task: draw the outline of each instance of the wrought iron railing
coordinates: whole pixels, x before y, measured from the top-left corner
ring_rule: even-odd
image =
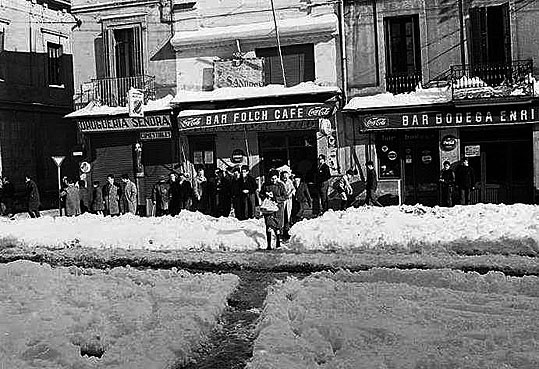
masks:
[[[391,93],[396,94],[404,93],[414,91],[419,84],[420,84],[422,80],[422,76],[420,71],[414,71],[416,72],[402,73],[395,73],[386,75],[386,90]]]
[[[525,61],[515,61],[511,63],[503,64],[485,64],[455,65],[451,66],[451,78],[452,96],[453,100],[477,99],[503,97],[530,97],[534,94],[532,74],[533,72],[533,63],[530,59]]]
[[[81,87],[81,91],[75,95],[74,104],[75,109],[79,109],[85,106],[92,101],[99,103],[100,105],[115,106],[127,106],[127,94],[130,88],[140,89],[144,93],[145,101],[151,99],[155,99],[156,90],[155,85],[155,76],[140,75],[128,77],[112,78],[92,79],[91,82],[85,83]]]

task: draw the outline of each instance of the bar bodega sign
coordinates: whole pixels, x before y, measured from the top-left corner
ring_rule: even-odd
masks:
[[[368,131],[394,129],[416,129],[427,128],[479,126],[518,124],[535,123],[539,117],[539,113],[537,107],[531,106],[504,106],[492,109],[478,110],[459,110],[443,112],[424,112],[400,114],[381,114],[364,116],[360,118],[361,130]]]
[[[334,106],[329,104],[321,103],[316,104],[308,104],[277,106],[273,106],[244,109],[239,109],[217,112],[213,112],[209,114],[201,114],[190,116],[178,116],[178,126],[180,130],[194,129],[198,128],[248,124],[258,123],[279,122],[285,122],[307,120],[316,120],[320,118],[327,118],[333,114]]]

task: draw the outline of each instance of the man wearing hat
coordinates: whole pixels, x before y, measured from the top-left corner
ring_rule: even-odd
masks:
[[[159,177],[159,181],[155,184],[152,193],[152,198],[156,216],[161,216],[170,214],[169,213],[170,184],[167,181],[167,177],[163,175]]]

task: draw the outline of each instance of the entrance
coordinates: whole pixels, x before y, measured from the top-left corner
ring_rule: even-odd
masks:
[[[200,136],[189,136],[189,144],[190,158],[196,170],[200,167],[204,168],[206,177],[213,177],[216,169],[215,148],[215,137],[212,135],[202,135]]]
[[[478,156],[469,157],[470,166],[474,169],[478,186],[471,196],[472,203],[493,203],[498,204],[533,203],[533,148],[531,127],[512,127],[514,128],[471,130],[461,130],[461,137],[463,157],[467,146],[479,146]],[[474,150],[468,149],[469,154]]]
[[[439,179],[440,167],[438,145],[438,130],[424,132],[406,132],[403,136],[404,174],[404,204],[419,204],[430,206],[438,205]]]
[[[314,172],[317,162],[317,144],[316,131],[311,131],[263,132],[265,133],[259,133],[258,137],[260,156],[261,175],[266,176],[270,169],[286,165],[290,167],[293,173],[301,175],[308,182],[314,181]]]

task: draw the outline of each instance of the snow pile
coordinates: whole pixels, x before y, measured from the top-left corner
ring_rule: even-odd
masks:
[[[453,83],[453,87],[456,88],[487,87],[488,87],[487,83],[482,80],[478,77],[469,77],[465,75],[466,76],[463,76],[459,79],[454,82]]]
[[[351,208],[345,211],[329,211],[319,218],[302,221],[294,225],[290,231],[292,237],[290,247],[299,251],[311,250],[328,251],[344,250],[366,252],[386,252],[425,253],[455,252],[467,254],[497,253],[506,254],[539,255],[539,206],[518,204],[510,205],[477,204],[469,206],[456,206],[452,208],[413,206],[395,206],[380,208],[373,207]]]
[[[215,218],[196,212],[182,211],[177,217],[140,217],[128,214],[118,217],[106,217],[88,214],[77,217],[43,217],[36,219],[24,219],[13,221],[3,219],[0,223],[0,245],[13,241],[24,246],[43,246],[51,248],[80,247],[162,250],[179,250],[244,251],[265,248],[265,230],[262,219],[239,221],[234,218]]]
[[[106,105],[101,105],[95,102],[91,102],[83,108],[66,115],[65,118],[74,118],[90,116],[120,115],[124,114],[128,114],[128,107],[124,106],[111,107]],[[173,97],[172,95],[168,95],[160,99],[154,100],[148,100],[146,104],[143,107],[143,112],[150,112],[171,110],[170,102],[172,101]]]
[[[179,90],[176,96],[170,103],[175,104],[198,102],[205,102],[255,98],[282,96],[289,96],[305,94],[328,93],[332,93],[336,94],[340,92],[340,88],[333,86],[326,86],[320,85],[314,82],[304,82],[292,87],[286,87],[283,85],[278,85],[274,84],[261,87],[225,87],[216,89],[212,91],[199,91]]]
[[[446,103],[451,101],[451,89],[448,87],[437,87],[433,88],[419,88],[412,92],[395,95],[391,93],[383,93],[371,96],[353,97],[350,101],[342,110],[358,110],[370,108],[381,107],[412,106],[410,105],[423,105],[439,103]]]
[[[55,268],[26,261],[19,261],[0,265],[0,294],[2,298],[0,305],[0,367],[21,369],[40,368],[116,369],[125,368],[171,368],[186,363],[191,355],[211,331],[226,306],[227,299],[238,284],[238,277],[230,274],[217,275],[211,273],[194,275],[184,271],[169,270],[151,271],[140,271],[130,268],[117,268],[107,271],[76,268]]]
[[[361,368],[472,368],[476,369],[499,368],[525,369],[539,367],[537,326],[539,294],[537,277],[508,277],[499,272],[483,275],[445,270],[430,271],[414,270],[410,271],[379,269],[373,271],[354,273],[322,273],[300,280],[292,278],[270,289],[257,329],[259,333],[254,345],[253,358],[247,369],[278,368],[300,369]]]

